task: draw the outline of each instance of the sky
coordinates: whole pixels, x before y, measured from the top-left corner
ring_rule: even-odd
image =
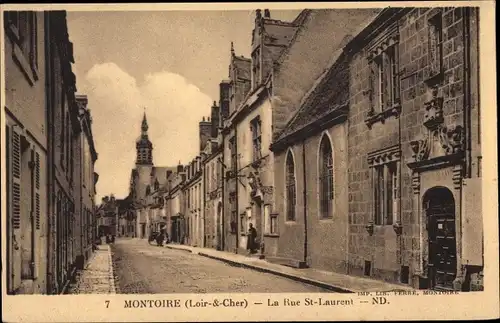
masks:
[[[72,68],[76,76],[78,94],[87,94],[93,122],[92,128],[98,157],[94,170],[99,174],[96,201],[100,201],[103,196],[113,194],[120,199],[128,194],[130,173],[135,164],[135,142],[140,134],[140,125],[145,110],[149,126],[149,137],[153,144],[153,161],[156,166],[175,166],[180,162],[184,164],[193,159],[199,152],[198,124],[202,117],[208,117],[213,100],[218,102],[220,80],[227,79],[230,54],[230,44],[233,40],[236,54],[250,57],[251,35],[254,27],[255,11],[175,11],[67,12],[69,38],[74,44],[75,63]],[[299,14],[299,10],[271,10],[271,18],[291,21]]]

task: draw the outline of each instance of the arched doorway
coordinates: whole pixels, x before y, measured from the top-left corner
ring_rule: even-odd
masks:
[[[423,201],[423,206],[426,213],[427,221],[428,245],[428,268],[429,288],[438,290],[443,289],[448,290],[453,288],[453,282],[457,275],[457,262],[456,241],[455,218],[455,201],[452,193],[448,188],[442,187],[435,187],[430,189],[424,194]]]
[[[217,247],[216,245],[217,250],[223,250],[223,242],[222,244],[223,239],[222,234],[223,236],[222,225],[222,204],[223,203],[219,202],[217,208],[217,216],[216,227],[217,233],[216,231]]]

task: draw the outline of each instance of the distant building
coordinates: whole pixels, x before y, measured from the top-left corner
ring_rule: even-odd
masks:
[[[168,192],[165,198],[165,204],[167,220],[167,231],[172,242],[181,244],[185,243],[187,225],[185,216],[186,210],[185,196],[182,188],[187,176],[185,167],[179,164],[175,172],[174,172],[169,176],[168,187]]]
[[[136,166],[131,173],[129,196],[132,202],[132,207],[135,212],[135,218],[134,220],[136,227],[137,238],[147,238],[151,230],[150,225],[150,218],[148,204],[152,200],[148,200],[148,196],[152,194],[158,189],[166,185],[168,176],[176,167],[158,167],[153,165],[153,145],[149,139],[148,134],[148,125],[146,115],[144,112],[141,128],[141,134],[136,143]]]
[[[203,191],[204,193],[202,197],[204,206],[203,219],[203,246],[219,250],[223,250],[223,217],[222,194],[223,187],[222,182],[223,167],[222,160],[222,138],[219,132],[222,118],[220,107],[213,103],[211,117],[211,137],[202,153],[203,158],[202,163]]]
[[[117,236],[118,231],[119,215],[119,199],[118,201],[112,193],[111,195],[103,197],[100,205],[97,206],[96,213],[97,229],[98,235],[98,239],[109,235],[113,236]]]

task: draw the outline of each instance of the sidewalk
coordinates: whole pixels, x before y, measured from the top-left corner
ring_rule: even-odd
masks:
[[[242,255],[206,248],[200,248],[182,245],[172,244],[167,244],[166,247],[172,249],[181,250],[209,258],[225,262],[235,266],[239,266],[277,275],[305,283],[317,286],[337,292],[341,293],[387,291],[409,291],[414,289],[406,285],[393,284],[382,281],[360,277],[319,270],[310,268],[304,269],[299,269],[271,263],[265,260],[249,257]]]
[[[94,252],[89,261],[85,269],[77,273],[77,282],[69,288],[69,294],[115,294],[116,292],[110,246],[106,244],[97,246],[99,249]]]

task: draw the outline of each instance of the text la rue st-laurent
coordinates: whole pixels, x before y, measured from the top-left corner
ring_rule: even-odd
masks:
[[[300,299],[284,298],[280,300],[273,299],[269,298],[267,300],[267,306],[327,306],[346,306],[353,305],[353,299],[341,299],[343,300],[335,299],[327,299],[320,297],[315,298],[308,298]]]

